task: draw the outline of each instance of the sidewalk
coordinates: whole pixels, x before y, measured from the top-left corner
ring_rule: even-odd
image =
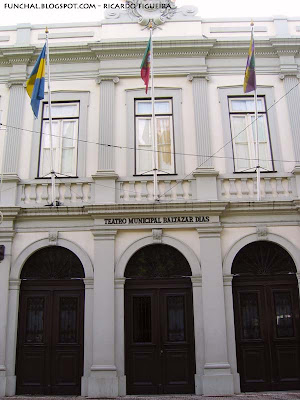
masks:
[[[229,396],[207,396],[185,395],[165,395],[161,396],[157,395],[149,396],[133,396],[118,397],[114,400],[166,400],[170,399],[175,400],[207,400],[211,399],[216,400],[227,400],[231,399],[236,400],[289,400],[300,399],[300,391],[292,391],[288,392],[279,392],[257,393],[245,393],[237,395]],[[28,400],[32,399],[37,400],[81,400],[96,399],[91,397],[71,396],[14,396],[10,397],[1,397],[0,400]],[[101,398],[103,400],[107,399]]]

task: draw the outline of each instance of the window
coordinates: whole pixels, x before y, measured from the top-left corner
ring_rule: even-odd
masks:
[[[122,180],[131,179],[132,176],[138,175],[141,182],[149,180],[149,175],[153,175],[152,150],[152,138],[150,135],[152,110],[151,103],[151,97],[145,94],[144,88],[138,89],[126,89],[126,144],[128,148],[126,153],[122,152],[124,159],[126,155],[126,169],[124,169],[124,160],[120,157],[116,157],[116,166],[117,170],[123,171]],[[177,175],[180,177],[185,175],[184,164],[185,159],[182,153],[184,154],[182,102],[182,88],[177,88],[157,87],[155,90],[156,106],[155,104],[156,124],[156,132],[160,138],[158,138],[158,148],[161,152],[158,165],[159,169],[166,172],[160,172],[160,176],[171,174]],[[145,150],[138,150],[138,148],[145,146]],[[145,151],[147,147],[150,151]]]
[[[51,107],[52,115],[52,140],[54,164],[54,171],[59,175],[76,176],[77,172],[77,150],[78,136],[79,114],[79,102],[74,102],[70,103],[52,103]],[[39,176],[42,177],[48,176],[51,170],[50,140],[49,107],[45,102],[43,109],[42,128],[42,135],[40,153]]]
[[[254,171],[257,163],[256,158],[255,115],[255,103],[253,97],[248,97],[246,98],[229,98],[229,106],[231,130],[233,142],[234,164],[236,172],[248,171],[246,172]],[[257,98],[258,118],[257,124],[258,128],[259,154],[259,163],[263,170],[264,171],[273,171],[272,155],[269,136],[267,116],[264,97]]]
[[[158,174],[172,174],[175,172],[174,153],[173,124],[173,120],[172,103],[171,99],[157,99],[155,102],[155,128],[157,144],[156,164],[158,169]],[[135,145],[136,161],[136,174],[153,174],[153,138],[151,130],[152,108],[152,104],[150,100],[135,100],[135,113],[136,141]]]

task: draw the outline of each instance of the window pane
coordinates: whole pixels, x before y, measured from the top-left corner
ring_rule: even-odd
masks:
[[[62,152],[62,158],[61,173],[68,174],[72,174],[73,158],[73,152],[74,152],[73,148],[69,149],[63,149]]]
[[[260,324],[258,308],[258,302],[257,293],[241,293],[240,296],[241,311],[242,323],[242,339],[258,339],[261,337],[260,330]]]
[[[233,99],[230,101],[231,107],[231,111],[237,112],[241,111],[250,112],[255,112],[255,103],[254,99]],[[262,98],[258,98],[257,101],[257,105],[258,111],[264,111],[264,102]]]
[[[137,297],[133,297],[133,343],[143,343],[152,341],[152,331],[151,333],[152,328],[151,317],[151,297],[147,296],[139,296]]]
[[[137,104],[137,113],[140,114],[152,114],[152,106],[150,101],[138,101]]]
[[[62,144],[63,148],[68,147],[73,147],[75,144],[73,140],[74,135],[76,126],[77,125],[76,121],[70,121],[66,120],[68,121],[63,121],[63,129],[62,133],[63,137],[63,142]]]
[[[136,149],[137,169],[137,173],[151,172],[152,168],[152,146],[151,123],[151,118],[137,118],[137,144]]]
[[[250,168],[250,161],[248,144],[244,145],[245,144],[237,144],[235,147],[235,162],[236,168],[238,171],[245,170],[249,168]]]
[[[170,101],[156,101],[155,104],[155,113],[158,114],[164,114],[171,113],[171,105]]]
[[[138,145],[152,145],[151,125],[151,120],[149,117],[148,119],[144,118],[138,118],[137,121],[137,137]]]
[[[231,117],[231,119],[233,135],[232,135],[235,141],[238,142],[247,143],[248,139],[247,138],[246,124],[246,120],[245,116],[236,115]]]
[[[168,341],[173,342],[185,341],[185,324],[184,301],[184,296],[168,296],[167,300],[168,320]]]
[[[158,169],[162,172],[166,172],[170,173],[172,168],[171,142],[170,127],[170,117],[166,118],[156,118],[157,139],[158,159]]]
[[[59,104],[55,104],[51,103],[52,118],[67,117],[78,117],[79,113],[79,104],[77,103],[69,103],[65,104],[61,103]],[[49,118],[49,106],[46,104],[44,107],[44,118]]]
[[[155,101],[155,114],[164,114],[171,113],[171,102],[168,100],[164,101]],[[152,115],[152,102],[150,101],[138,101],[137,104],[137,114],[148,114]]]
[[[276,318],[276,322],[277,336],[280,337],[293,337],[294,335],[293,317],[292,312],[292,306],[291,297],[289,292],[278,292],[274,294],[274,298]]]
[[[267,140],[267,136],[265,120],[264,116],[259,116],[257,121],[258,133],[258,138],[259,142],[266,142]],[[255,116],[251,116],[251,118],[252,126],[251,124],[252,129],[254,142],[255,142],[255,128],[256,130]]]

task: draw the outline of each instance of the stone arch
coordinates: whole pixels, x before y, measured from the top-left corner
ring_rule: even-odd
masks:
[[[175,248],[185,257],[189,264],[193,277],[200,276],[200,263],[194,251],[185,244],[177,239],[167,236],[163,236],[161,242],[162,244],[166,244]],[[123,253],[116,264],[115,275],[116,279],[124,278],[125,269],[129,261],[134,254],[140,249],[144,247],[149,245],[154,244],[152,236],[147,236],[132,243]]]
[[[10,277],[11,280],[18,280],[20,276],[22,268],[27,260],[32,254],[41,249],[53,245],[49,243],[49,239],[44,238],[33,243],[28,246],[20,253],[12,267]],[[85,274],[85,279],[93,279],[93,266],[91,261],[88,255],[83,249],[73,242],[65,239],[57,238],[57,245],[65,248],[71,251],[78,257],[82,264]]]
[[[233,261],[238,252],[244,247],[249,244],[256,241],[261,241],[257,237],[257,233],[251,234],[244,237],[238,240],[229,250],[224,258],[223,265],[223,275],[231,275],[231,270]],[[291,242],[279,235],[269,233],[266,238],[261,239],[267,241],[271,241],[277,244],[286,250],[292,258],[296,266],[298,272],[300,272],[300,253]]]

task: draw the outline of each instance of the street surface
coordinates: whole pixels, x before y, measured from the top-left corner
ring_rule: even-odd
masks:
[[[279,392],[257,393],[244,393],[239,395],[227,396],[207,396],[185,395],[166,395],[160,396],[156,395],[150,396],[133,396],[118,397],[114,400],[210,400],[230,400],[228,399],[237,400],[289,400],[300,399],[300,391],[291,391],[289,392]],[[0,400],[28,400],[32,399],[37,400],[79,400],[96,399],[96,398],[76,396],[14,396],[10,397],[0,397]],[[101,400],[106,400],[106,398],[101,398]]]

